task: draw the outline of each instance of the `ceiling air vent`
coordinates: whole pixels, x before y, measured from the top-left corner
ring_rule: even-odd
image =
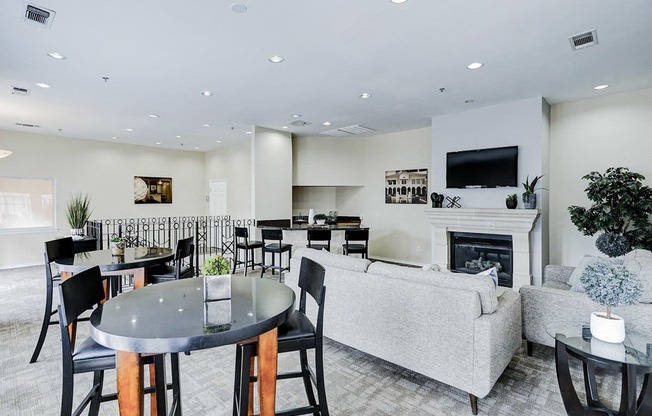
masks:
[[[342,127],[322,132],[319,134],[330,136],[339,137],[359,135],[372,132],[376,130],[360,125],[351,125],[353,126]]]
[[[301,127],[303,127],[307,125],[309,125],[311,124],[307,122],[302,120],[297,120],[290,123],[294,126]]]
[[[577,50],[585,48],[590,46],[597,45],[598,43],[597,33],[595,29],[594,30],[576,35],[569,37],[569,41],[571,45],[572,50]]]
[[[40,125],[24,123],[15,123],[17,126],[33,128],[38,128],[42,127]]]
[[[11,91],[12,94],[17,95],[25,96],[29,95],[30,91],[29,89],[18,87],[12,86]]]
[[[32,24],[37,27],[41,27],[43,28],[50,29],[53,20],[56,13],[55,11],[31,4],[32,3],[23,2],[24,9],[24,16],[23,14],[24,21]]]

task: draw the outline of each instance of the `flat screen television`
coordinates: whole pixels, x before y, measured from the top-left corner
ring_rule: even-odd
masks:
[[[452,152],[447,153],[446,164],[446,188],[482,188],[517,187],[518,163],[518,146],[508,146],[510,147],[491,148]]]

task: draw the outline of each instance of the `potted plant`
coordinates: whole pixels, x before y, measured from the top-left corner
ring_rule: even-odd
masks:
[[[229,273],[230,267],[230,261],[226,258],[222,256],[214,256],[207,258],[204,264],[203,271],[204,276],[211,276],[224,275]]]
[[[317,224],[321,225],[325,224],[326,219],[328,218],[327,215],[323,214],[324,213],[320,213],[313,216],[316,223]]]
[[[230,261],[226,258],[222,256],[214,256],[208,258],[205,262],[203,267],[204,283],[204,302],[210,302],[220,300],[231,299],[231,275],[229,274],[230,268]]]
[[[590,181],[585,191],[589,200],[593,202],[589,208],[574,206],[569,207],[570,218],[574,225],[585,235],[591,236],[597,233],[601,233],[596,240],[596,247],[603,253],[611,257],[620,256],[635,248],[652,249],[652,226],[648,218],[652,213],[652,189],[642,183],[645,177],[624,167],[611,168],[603,174],[593,171],[581,178]]]
[[[67,202],[66,211],[66,217],[71,229],[71,236],[75,239],[83,238],[84,234],[84,228],[92,213],[90,206],[90,197],[86,194],[77,193],[79,194],[72,194]]]
[[[121,237],[116,235],[113,235],[110,239],[109,244],[110,242],[110,248],[113,256],[114,255],[124,255],[125,244],[125,240]]]
[[[535,176],[531,182],[529,180],[529,174],[523,184],[525,190],[522,195],[522,199],[524,204],[524,209],[536,209],[536,196],[535,191],[539,189],[545,189],[543,188],[537,188],[536,185],[543,175]]]
[[[518,201],[517,198],[517,194],[511,194],[506,197],[506,207],[509,209],[515,209],[517,206]]]
[[[611,313],[611,308],[615,307],[636,304],[642,293],[642,284],[639,278],[621,265],[616,265],[605,262],[596,262],[586,267],[580,278],[588,297],[595,302],[606,306],[606,313],[600,312],[592,312],[590,320],[591,334],[597,339],[608,342],[619,343],[625,339],[625,326],[623,318]]]

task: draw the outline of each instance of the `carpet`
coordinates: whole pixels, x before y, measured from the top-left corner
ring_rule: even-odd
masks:
[[[43,266],[0,271],[0,346],[2,353],[0,360],[0,415],[59,415],[61,391],[60,335],[58,327],[51,326],[39,359],[35,364],[29,364],[40,326],[44,293],[44,277]],[[325,343],[325,373],[329,410],[332,415],[353,416],[394,416],[471,415],[468,394],[459,390],[328,339]],[[480,415],[522,416],[527,415],[565,415],[556,379],[553,348],[535,345],[534,356],[527,356],[521,347],[488,396],[478,400]],[[183,411],[185,415],[231,415],[235,348],[231,346],[193,352],[190,356],[180,355]],[[307,405],[302,382],[298,380],[283,380],[277,384],[277,409]],[[605,391],[607,404],[616,402],[620,392],[620,381],[613,376],[599,373],[599,386]],[[80,401],[91,384],[91,375],[82,374],[76,377],[75,389],[76,403]],[[284,354],[279,357],[279,371],[297,369],[298,355]],[[571,369],[577,390],[583,391],[581,367],[576,362]],[[100,415],[118,415],[117,402],[106,402],[100,408]],[[106,371],[105,391],[115,391],[115,371]],[[445,357],[424,357],[424,359],[445,359]]]

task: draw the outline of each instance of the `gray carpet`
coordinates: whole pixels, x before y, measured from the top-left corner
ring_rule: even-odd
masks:
[[[44,293],[44,275],[42,266],[0,271],[0,346],[2,353],[0,360],[0,415],[59,415],[61,376],[59,327],[51,326],[41,355],[36,363],[28,364],[39,331]],[[471,415],[468,394],[456,389],[327,339],[325,353],[326,387],[331,415],[381,416],[414,415]],[[489,395],[479,401],[479,415],[565,415],[555,375],[553,348],[537,346],[533,357],[529,357],[520,349]],[[180,355],[183,411],[187,415],[227,415],[231,413],[234,363],[234,346],[193,352],[190,356]],[[306,405],[305,394],[300,380],[286,380],[278,382],[277,409]],[[608,391],[607,403],[619,395],[619,382],[613,378],[600,376],[601,389]],[[81,399],[92,382],[90,376],[82,375],[76,378],[77,401]],[[298,356],[285,354],[279,357],[279,370],[296,368]],[[100,415],[118,415],[117,403],[109,402],[101,405]],[[115,371],[107,371],[104,391],[115,391]],[[577,364],[572,369],[578,390],[582,390],[581,368]],[[424,357],[424,359],[445,359],[445,357]]]

